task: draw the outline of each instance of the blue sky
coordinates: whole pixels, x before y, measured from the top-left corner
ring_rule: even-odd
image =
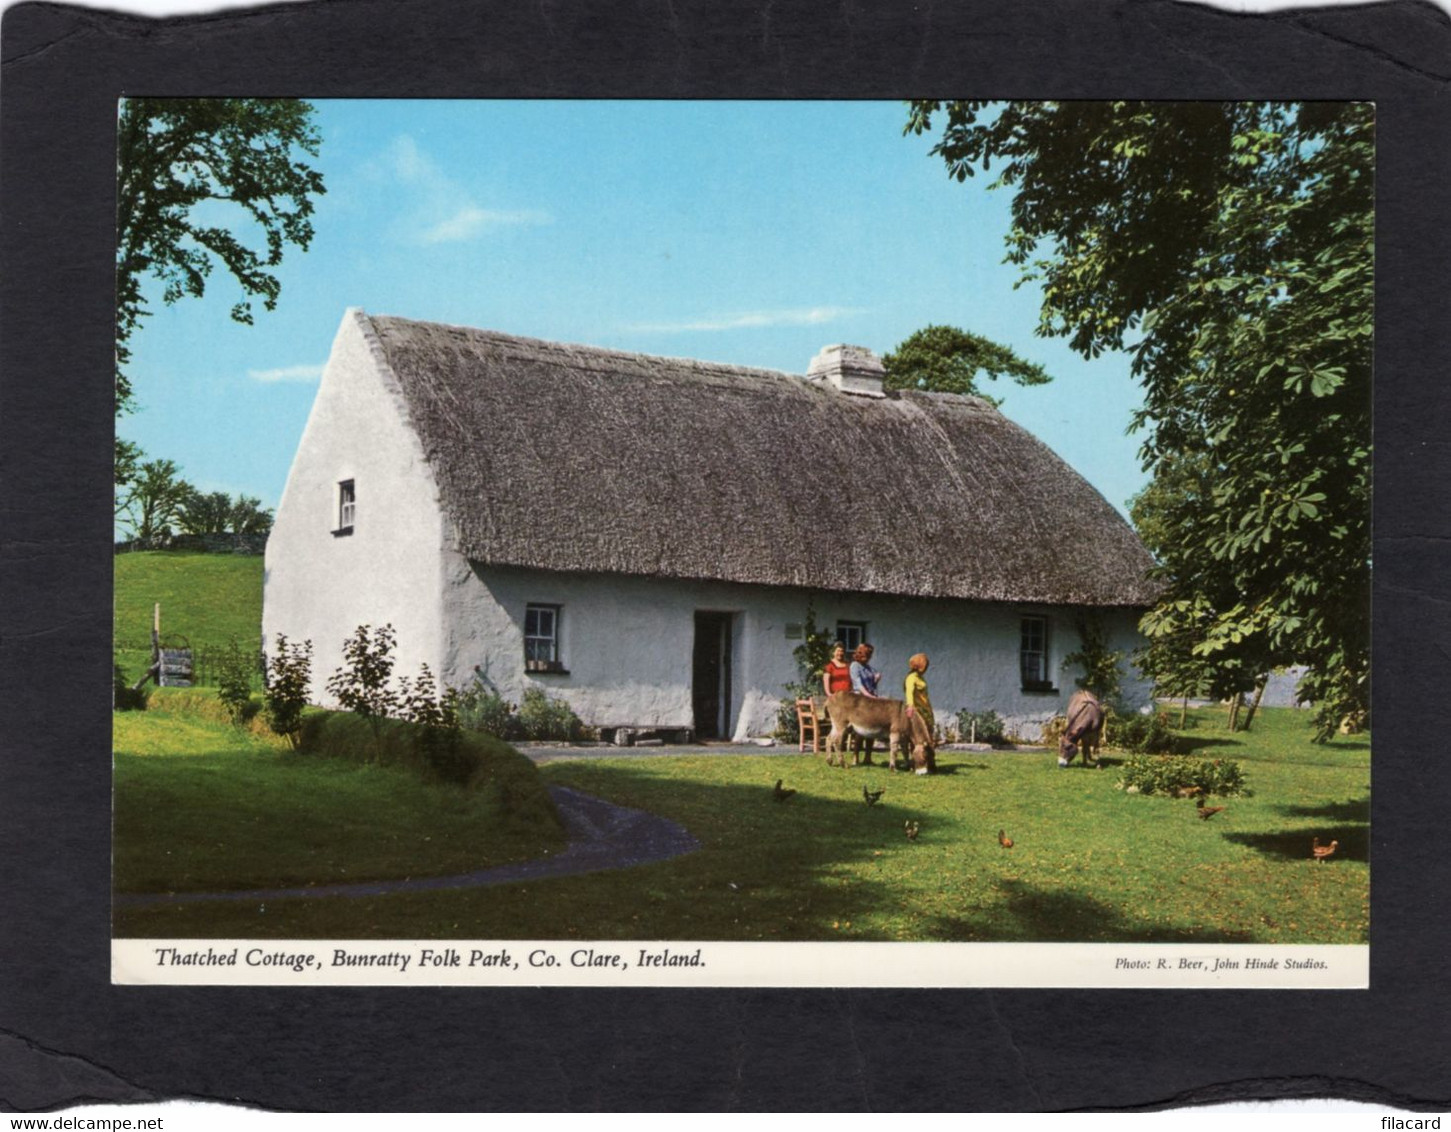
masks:
[[[981,176],[962,185],[949,179],[928,138],[903,137],[904,107],[900,103],[319,101],[314,103],[323,140],[318,161],[329,190],[317,207],[313,247],[286,253],[278,309],[243,327],[228,318],[240,289],[218,266],[203,297],[154,308],[134,340],[130,372],[140,409],[120,420],[119,431],[154,457],[172,458],[198,488],[252,494],[275,508],[337,326],[346,307],[556,340],[800,372],[823,345],[845,341],[885,353],[925,324],[951,323],[1007,344],[1055,376],[1047,387],[986,383],[1005,413],[1050,445],[1120,510],[1144,482],[1127,424],[1139,397],[1123,355],[1084,361],[1057,340],[1035,337],[1040,296],[1032,285],[1014,290],[1018,269],[1002,263],[1010,197]]]

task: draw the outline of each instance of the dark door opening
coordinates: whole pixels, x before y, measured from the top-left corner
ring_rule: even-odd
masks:
[[[731,646],[733,614],[696,611],[695,616],[695,630],[692,669],[692,696],[695,734],[698,739],[728,738],[730,734],[731,672]]]

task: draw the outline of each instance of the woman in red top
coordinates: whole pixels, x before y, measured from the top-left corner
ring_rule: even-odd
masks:
[[[833,650],[831,659],[825,667],[823,675],[823,685],[828,698],[837,691],[850,690],[851,686],[850,667],[845,660],[845,650],[843,644],[837,644]]]

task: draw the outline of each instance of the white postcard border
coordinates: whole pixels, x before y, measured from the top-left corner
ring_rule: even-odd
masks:
[[[118,985],[501,986],[638,987],[1236,989],[1368,989],[1369,945],[1263,944],[1192,944],[928,943],[892,942],[774,943],[668,941],[484,941],[113,939],[112,982]]]

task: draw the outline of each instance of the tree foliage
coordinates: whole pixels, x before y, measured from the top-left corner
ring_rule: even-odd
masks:
[[[259,498],[240,494],[231,503],[228,516],[228,528],[231,533],[242,535],[267,535],[272,527],[274,516],[271,509],[263,507]]]
[[[232,318],[247,325],[253,322],[252,296],[259,297],[265,309],[274,310],[281,288],[275,272],[289,243],[306,251],[312,239],[313,198],[325,192],[322,175],[298,157],[317,156],[320,143],[310,103],[289,99],[172,99],[140,98],[123,101],[118,122],[117,370],[116,387],[118,413],[133,407],[132,387],[125,371],[131,338],[149,311],[142,285],[148,276],[162,283],[162,301],[170,305],[186,295],[201,297],[215,263],[220,262],[239,284],[244,297],[232,307]],[[261,229],[261,250],[243,241],[250,228]]]
[[[1322,738],[1342,719],[1368,715],[1374,112],[1361,103],[916,103],[909,110],[908,131],[925,134],[939,114],[947,119],[934,149],[958,181],[992,165],[1014,196],[1007,257],[1043,289],[1040,334],[1063,337],[1083,356],[1127,349],[1145,398],[1131,425],[1146,432],[1140,455],[1157,488],[1135,508],[1157,554],[1167,591],[1142,624],[1151,641],[1177,641],[1160,656],[1206,661],[1199,674],[1221,680],[1238,669],[1297,663],[1311,666],[1300,691],[1319,704]],[[1193,495],[1181,497],[1171,484],[1193,474]]]
[[[116,437],[114,443],[114,516],[118,517],[128,510],[144,454],[140,447],[136,443]]]
[[[235,498],[223,491],[204,493],[188,484],[184,484],[185,491],[176,515],[176,526],[182,533],[200,535],[215,534],[264,535],[270,532],[273,516],[271,510],[262,507],[260,499],[240,494]]]
[[[147,542],[170,533],[191,488],[180,476],[178,466],[171,460],[159,459],[142,462],[130,477],[122,518],[137,541]]]
[[[271,529],[273,514],[257,498],[240,494],[235,498],[223,491],[204,493],[183,479],[175,462],[167,459],[146,460],[144,452],[132,442],[117,441],[116,516],[136,540],[145,543],[163,539],[176,532],[195,535],[224,534],[266,535]],[[120,462],[124,449],[125,465]]]
[[[230,496],[224,492],[204,493],[189,486],[177,514],[177,524],[181,532],[199,535],[224,533],[228,529],[232,504]]]
[[[1006,375],[1022,386],[1048,383],[1051,379],[1041,366],[1023,360],[1009,348],[955,326],[931,325],[915,332],[882,359],[886,374],[884,385],[890,389],[918,389],[978,396],[997,406],[1001,401],[984,393],[976,384],[979,374],[993,380]]]

